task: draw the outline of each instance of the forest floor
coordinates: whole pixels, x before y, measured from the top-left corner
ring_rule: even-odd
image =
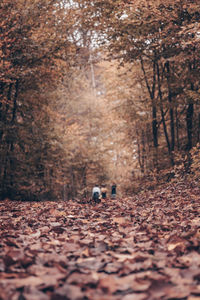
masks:
[[[0,300],[7,300],[112,300],[136,300],[175,299],[200,300],[200,189],[198,184],[186,182],[179,183],[172,183],[155,191],[144,192],[129,198],[112,200],[108,199],[95,206],[89,203],[63,202],[14,202],[6,200],[0,202]]]

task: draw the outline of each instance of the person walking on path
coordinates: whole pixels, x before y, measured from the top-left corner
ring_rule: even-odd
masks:
[[[102,185],[101,192],[102,199],[106,199],[107,197],[107,190],[106,185]]]
[[[97,184],[93,187],[92,194],[92,199],[95,203],[99,203],[100,201],[101,190],[100,189],[98,185]]]
[[[111,189],[111,199],[115,199],[116,197],[116,185],[117,184],[113,183]]]

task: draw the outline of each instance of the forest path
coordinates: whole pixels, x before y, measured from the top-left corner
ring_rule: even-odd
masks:
[[[157,191],[145,192],[133,197],[113,200],[109,199],[95,206],[88,203],[84,204],[72,202],[12,202],[8,200],[0,201],[0,300],[6,300],[24,299],[29,300],[57,300],[62,299],[78,300],[82,299],[101,300],[126,300],[185,299],[189,300],[200,299],[200,190],[198,186],[184,183],[170,185]]]

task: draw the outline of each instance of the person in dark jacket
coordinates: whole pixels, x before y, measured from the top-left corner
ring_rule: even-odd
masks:
[[[111,199],[115,199],[116,197],[116,185],[114,182],[111,188]]]

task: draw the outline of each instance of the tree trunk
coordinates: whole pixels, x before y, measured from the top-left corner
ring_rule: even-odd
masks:
[[[15,167],[14,154],[14,140],[10,141],[10,185],[13,186],[13,183],[14,175],[13,175]],[[17,101],[19,86],[19,82],[17,78],[15,85],[15,92],[13,102],[13,106],[12,115],[11,124],[14,125],[16,116],[17,106]]]
[[[15,93],[13,103],[12,119],[11,122],[13,124],[15,120],[16,116],[17,104],[17,100],[19,88],[19,80],[16,80],[15,87]]]
[[[136,129],[137,135],[137,139],[136,137],[137,143],[138,157],[138,162],[142,173],[144,173],[144,170],[141,159],[141,152],[140,147],[139,134],[137,130]]]
[[[76,187],[76,180],[75,175],[73,169],[73,167],[71,167],[71,194],[73,201],[75,199],[76,195],[76,190],[77,192]]]
[[[9,159],[10,143],[10,139],[8,136],[8,132],[6,132],[7,129],[4,130],[5,137],[5,141],[2,141],[2,147],[3,151],[2,158],[2,168],[1,170],[2,180],[1,179],[2,186],[3,195],[8,196],[4,194],[6,194],[6,190],[8,187],[7,180],[8,182],[8,173],[9,173],[8,169]],[[12,89],[13,84],[11,82],[8,87],[7,94],[7,101],[6,106],[4,111],[2,111],[2,121],[5,127],[5,129],[9,119],[8,117],[9,107],[10,107],[9,104],[11,99]]]
[[[86,191],[87,185],[87,165],[83,167],[82,172],[82,184],[83,192],[83,196],[85,199],[88,195],[87,194],[87,189]]]
[[[6,84],[4,82],[0,82],[0,94],[3,94],[4,88]]]
[[[200,142],[200,112],[198,115],[198,135],[197,142]]]
[[[151,88],[150,86],[147,75],[145,69],[143,59],[144,58],[140,57],[141,67],[141,68],[143,72],[145,82],[147,89],[148,90],[152,105],[152,132],[153,138],[154,152],[154,156],[153,160],[154,168],[157,168],[157,160],[158,142],[158,130],[157,113],[157,109],[155,101],[155,94],[156,76],[156,63],[157,59],[156,57],[156,53],[154,53],[153,68],[153,77],[152,84]]]
[[[153,135],[153,139],[154,147],[157,148],[158,146],[158,129],[157,114],[157,110],[156,106],[153,106],[152,109],[152,125]]]
[[[161,116],[163,127],[165,137],[167,145],[168,151],[170,158],[170,159],[172,166],[174,165],[174,161],[173,156],[171,151],[171,147],[167,130],[167,126],[166,125],[164,113],[163,106],[163,97],[161,88],[160,73],[159,66],[157,62],[156,67],[157,65],[157,70],[158,86],[158,92],[160,100],[160,106]]]
[[[193,121],[194,107],[194,103],[193,105],[192,100],[188,100],[190,101],[187,108],[186,115],[187,134],[188,142],[186,147],[187,148],[185,149],[189,151],[192,147],[193,131]],[[190,61],[189,66],[189,72],[196,69],[196,63],[195,56],[192,64]],[[194,91],[195,89],[194,84],[191,80],[190,87],[191,85],[191,90]],[[195,53],[195,48],[193,50]]]
[[[146,156],[145,141],[145,137],[144,130],[142,130],[142,161],[143,173],[145,173],[145,160]]]
[[[3,95],[5,84],[6,83],[0,82],[0,102],[1,100],[0,105],[0,120],[2,123],[3,119],[3,102],[2,104],[3,99]],[[2,142],[3,130],[3,124],[0,128],[0,142]]]
[[[166,64],[167,73],[167,77],[168,93],[168,99],[170,107],[170,121],[171,137],[171,151],[174,151],[175,145],[175,134],[174,117],[174,113],[172,99],[172,94],[170,80],[170,66],[168,61]]]
[[[10,121],[11,128],[7,130],[9,131],[5,133],[5,152],[4,150],[5,155],[2,159],[2,165],[3,171],[2,169],[1,174],[3,174],[2,183],[2,189],[6,194],[6,190],[7,190],[13,186],[14,182],[14,174],[13,174],[15,169],[14,152],[14,142],[13,138],[11,134],[11,130],[12,130],[12,134],[14,133],[16,128],[14,126],[16,116],[17,102],[18,93],[19,87],[19,82],[20,81],[16,80],[15,87],[15,92],[13,98],[13,107],[11,112],[10,113],[10,109],[11,105],[10,105],[13,93],[13,83],[10,83],[8,88],[7,95],[7,102],[3,117],[3,121],[5,125],[9,123]],[[11,117],[10,116],[11,113]]]
[[[192,147],[192,139],[193,123],[193,119],[194,107],[193,103],[190,103],[187,108],[186,117],[187,130],[187,134],[188,142],[186,148],[189,151]]]
[[[177,146],[178,151],[180,149],[180,145],[179,132],[179,122],[178,113],[177,106],[175,111],[176,121],[176,132]]]

